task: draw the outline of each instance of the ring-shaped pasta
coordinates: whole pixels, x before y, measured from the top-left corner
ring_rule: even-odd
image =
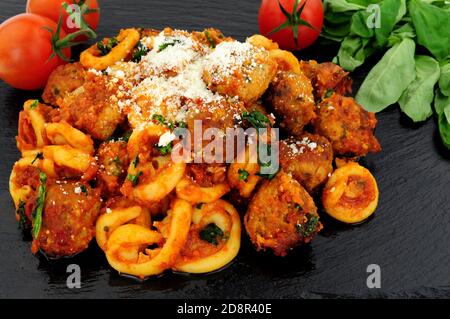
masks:
[[[302,73],[299,61],[298,60],[293,53],[292,53],[288,51],[279,49],[274,49],[276,50],[270,50],[269,52],[269,56],[277,62],[278,66],[278,70],[286,71],[290,71],[296,73],[296,74],[300,74]]]
[[[45,159],[49,159],[53,161],[57,166],[70,170],[71,174],[79,175],[83,175],[92,165],[95,160],[88,154],[84,152],[74,148],[68,145],[53,145],[49,146],[44,146],[42,150],[43,155]]]
[[[152,148],[153,148],[154,144],[158,143],[160,137],[165,133],[169,131],[167,127],[160,125],[153,124],[149,124],[134,130],[130,136],[127,146],[127,151],[130,158],[133,159],[140,154],[145,153],[149,153]]]
[[[219,200],[212,203],[204,204],[199,208],[195,208],[192,218],[191,231],[189,236],[195,236],[196,239],[192,240],[188,237],[187,245],[191,244],[191,247],[185,246],[181,253],[177,263],[173,269],[177,271],[192,273],[205,273],[214,271],[223,267],[232,261],[238,253],[240,247],[241,233],[241,223],[239,214],[231,204],[223,200]],[[217,249],[213,249],[211,254],[202,255],[201,249],[203,243],[198,242],[203,241],[205,245],[212,246],[212,244],[200,239],[197,233],[212,223],[220,228],[224,235],[223,243],[217,245]],[[192,256],[185,256],[186,251]],[[195,248],[195,251],[190,250]]]
[[[184,245],[189,231],[192,215],[192,208],[191,204],[181,199],[175,199],[171,208],[168,212],[167,216],[162,222],[167,224],[167,233],[164,244],[161,243],[164,239],[160,233],[138,225],[129,224],[121,226],[114,231],[108,239],[106,251],[106,256],[110,265],[119,272],[143,278],[148,276],[160,274],[167,269],[171,268],[175,263],[180,251]],[[145,249],[145,247],[154,244],[162,244],[162,248],[152,249]]]
[[[117,37],[118,42],[119,42],[116,46],[112,48],[110,52],[104,56],[100,56],[100,52],[96,44],[93,45],[89,48],[81,53],[80,58],[80,63],[86,68],[93,68],[100,71],[104,70],[111,66],[115,63],[127,57],[139,41],[140,40],[140,36],[139,32],[135,29],[124,29],[120,31]]]
[[[268,38],[264,36],[259,34],[256,34],[246,39],[246,42],[252,44],[253,46],[265,48],[265,49],[270,51],[271,50],[279,49],[279,47],[277,43]]]
[[[99,247],[103,250],[105,250],[108,239],[110,236],[110,234],[120,226],[125,224],[137,218],[142,214],[143,210],[141,207],[137,206],[132,206],[134,207],[113,209],[109,212],[107,212],[99,217],[96,222],[96,240]]]
[[[332,217],[342,222],[351,224],[358,223],[363,221],[373,214],[377,207],[379,194],[376,181],[370,171],[356,163],[351,162],[335,170],[329,179],[323,191],[322,200],[325,211]]]
[[[203,187],[197,184],[190,178],[185,176],[186,177],[182,178],[176,186],[176,191],[177,197],[183,199],[192,203],[210,203],[215,201],[219,199],[223,196],[230,191],[230,186],[226,183],[221,183],[208,187]]]
[[[70,125],[64,121],[57,123],[50,123],[45,126],[45,131],[47,137],[53,145],[69,145],[78,150],[85,152],[92,155],[94,151],[94,147],[92,139],[87,135]]]
[[[37,100],[29,100],[25,102],[23,107],[24,109],[19,115],[19,128],[17,140],[17,146],[20,151],[23,152],[30,149],[40,148],[45,145],[45,139],[43,134],[45,127],[45,119],[43,115],[39,112],[38,107],[39,104]]]

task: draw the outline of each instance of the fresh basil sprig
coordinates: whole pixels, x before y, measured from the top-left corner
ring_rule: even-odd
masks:
[[[42,216],[45,202],[46,192],[46,187],[47,177],[45,173],[41,172],[39,174],[40,184],[38,188],[38,196],[36,201],[35,208],[32,214],[33,220],[33,225],[32,232],[33,238],[37,239],[42,225]]]

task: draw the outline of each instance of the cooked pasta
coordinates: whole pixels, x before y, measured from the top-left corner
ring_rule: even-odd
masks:
[[[58,67],[50,77],[42,97],[48,105],[35,100],[26,101],[19,117],[17,144],[22,156],[13,166],[8,186],[16,209],[16,218],[25,231],[32,231],[32,253],[40,252],[52,258],[72,256],[86,249],[94,237],[112,267],[120,273],[144,278],[165,272],[206,273],[226,267],[237,255],[241,245],[242,219],[250,240],[259,249],[270,249],[277,255],[283,256],[295,246],[310,242],[322,228],[314,201],[325,183],[322,199],[326,213],[346,223],[364,220],[374,211],[378,198],[376,183],[370,172],[353,162],[333,171],[334,154],[345,156],[342,145],[361,151],[350,152],[355,156],[380,149],[374,134],[375,116],[364,111],[354,102],[351,109],[329,116],[325,109],[332,101],[345,99],[336,95],[322,99],[323,87],[339,86],[324,79],[327,74],[338,74],[340,69],[311,62],[304,63],[264,36],[254,34],[243,43],[225,36],[215,28],[193,33],[167,28],[162,31],[129,28],[122,30],[116,37],[106,38],[81,53],[79,62]],[[342,118],[358,118],[363,115],[371,119],[370,125],[355,123],[349,136],[341,137],[325,130],[342,122]],[[243,147],[228,146],[229,128],[244,132]],[[264,169],[274,163],[261,160],[261,152],[266,147],[268,156],[279,156],[280,167],[268,174]],[[282,129],[282,142],[278,153],[277,126]],[[251,139],[252,134],[244,129],[255,129],[257,139]],[[246,211],[242,217],[233,205]],[[320,95],[320,110],[314,98]],[[362,145],[368,140],[377,147]],[[260,148],[251,147],[255,142]]]

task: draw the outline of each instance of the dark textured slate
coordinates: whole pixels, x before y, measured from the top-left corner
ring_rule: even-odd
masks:
[[[393,107],[379,114],[377,134],[383,147],[383,153],[369,156],[365,162],[378,180],[380,192],[380,204],[375,216],[369,221],[357,227],[342,226],[327,220],[325,229],[309,246],[298,249],[284,259],[256,253],[244,236],[242,250],[234,263],[222,271],[210,275],[192,276],[168,274],[142,283],[119,276],[109,268],[103,255],[95,245],[85,253],[74,259],[51,262],[31,255],[29,242],[24,242],[14,217],[13,206],[8,193],[8,178],[12,165],[19,155],[15,147],[18,113],[23,102],[28,98],[37,97],[39,93],[21,92],[0,83],[0,147],[1,151],[0,190],[0,297],[49,297],[53,298],[96,297],[200,298],[205,297],[235,298],[254,297],[306,297],[450,297],[450,155],[440,144],[434,119],[420,125],[413,125]],[[169,26],[186,29],[199,29],[212,26],[223,30],[226,34],[242,39],[258,31],[256,19],[259,1],[213,1],[187,0],[183,1],[141,0],[127,1],[109,0],[102,2],[102,19],[99,32],[101,36],[114,35],[121,27],[140,26],[159,28]],[[304,58],[314,58],[321,61],[330,60],[338,48],[330,43],[322,42],[300,55]],[[80,264],[82,271],[82,288],[73,290],[66,288],[66,265],[74,262]],[[382,289],[371,290],[366,287],[366,267],[370,264],[380,264],[382,273]],[[0,4],[0,20],[24,11],[25,1],[2,0]],[[354,72],[355,86],[359,85],[369,68]]]

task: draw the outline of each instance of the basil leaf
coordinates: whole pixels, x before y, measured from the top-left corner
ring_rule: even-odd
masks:
[[[439,86],[440,90],[444,95],[449,96],[450,96],[450,61],[446,61],[448,62],[442,66],[441,67],[441,71],[439,81]]]
[[[445,96],[438,90],[436,90],[435,99],[435,104],[434,104],[436,112],[438,115],[438,127],[442,142],[449,150],[450,148],[450,97]]]
[[[351,33],[358,36],[365,38],[370,38],[374,36],[374,30],[373,28],[369,28],[367,24],[367,21],[372,13],[365,11],[359,11],[352,16]]]
[[[343,68],[348,71],[352,71],[364,63],[365,59],[373,54],[375,50],[370,39],[363,38],[356,36],[350,35],[344,39],[337,55],[333,60],[333,62],[339,64]]]
[[[439,60],[445,59],[446,57],[450,55],[450,12],[446,10],[422,1],[414,0],[410,0],[409,5],[409,12],[417,34],[417,39],[418,43],[425,47]]]
[[[341,0],[327,0],[329,1],[324,1],[324,7],[335,12],[336,12],[357,11],[366,9],[367,5],[363,5],[355,3],[351,3],[356,1],[355,0],[351,1]],[[366,1],[364,2],[368,2],[370,1]]]
[[[415,78],[415,64],[414,60],[415,44],[413,40],[406,38],[399,43],[395,45],[387,51],[380,61],[371,70],[362,84],[356,96],[356,100],[368,111],[373,112],[378,112],[390,105],[397,102],[403,92]]]
[[[383,0],[380,5],[380,28],[375,28],[375,36],[378,46],[382,47],[386,44],[390,34],[392,31],[396,23],[405,15],[406,11],[406,4],[405,0]]]
[[[410,117],[415,122],[423,121],[432,115],[432,110],[431,103],[433,102],[434,94],[434,87],[439,78],[440,71],[439,64],[436,60],[429,56],[415,56],[415,64],[416,78],[403,93],[399,100],[399,104],[402,111]]]
[[[412,39],[416,37],[416,35],[415,31],[413,27],[410,23],[407,23],[394,30],[389,37],[388,40],[387,47],[391,47],[400,42],[405,38],[410,38]]]

